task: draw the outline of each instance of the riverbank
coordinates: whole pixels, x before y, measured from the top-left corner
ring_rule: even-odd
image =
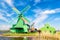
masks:
[[[6,37],[17,38],[15,39],[27,37],[28,38],[29,37],[30,39],[30,37],[35,40],[60,40],[60,32],[57,32],[56,34],[44,33],[39,33],[41,34],[37,33],[33,33],[25,34],[27,33],[21,34],[22,33],[18,34],[14,33],[15,34],[9,33],[8,33],[1,35],[0,36]]]
[[[5,34],[1,34],[0,36],[9,37],[36,37],[40,34],[36,33],[3,33]]]

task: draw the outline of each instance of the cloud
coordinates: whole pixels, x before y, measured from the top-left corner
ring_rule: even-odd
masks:
[[[3,0],[12,7],[14,7],[13,2],[12,0]]]
[[[48,8],[48,10],[36,9],[32,10],[35,14],[36,19],[32,21],[36,24],[34,26],[38,27],[39,25],[40,27],[40,23],[41,23],[50,16],[47,15],[50,14],[55,14],[59,12],[60,12],[60,8],[55,9],[49,10]]]
[[[5,2],[1,2],[2,8],[7,8]]]
[[[45,10],[45,11],[41,13],[43,14],[51,14],[55,13],[55,10]]]
[[[8,14],[8,13],[5,15],[10,17],[15,13]]]
[[[40,22],[41,22],[45,20],[48,16],[46,15],[39,15],[39,17],[38,15],[34,21],[37,25],[39,21]]]
[[[60,21],[60,18],[55,18],[54,21]]]
[[[38,14],[42,14],[45,15],[50,14],[54,14],[60,12],[60,8],[55,8],[57,9],[48,10],[50,9],[45,10],[39,9],[35,9],[32,11]]]
[[[58,9],[49,10],[45,10],[44,12],[41,13],[44,14],[54,14],[60,12],[60,8],[56,8]]]
[[[12,8],[14,5],[12,4],[12,0],[10,0],[8,1],[8,0],[4,0],[1,2],[2,8],[0,8],[0,19],[8,23],[11,24],[11,21],[13,20],[13,23],[16,22],[13,20],[12,15],[14,15],[14,12],[13,11],[11,11],[11,9],[8,10],[9,7],[5,3],[9,4]],[[10,22],[9,19],[11,19]],[[2,9],[2,8],[4,8]],[[10,13],[11,12],[11,13]]]
[[[0,24],[0,30],[9,30],[11,26],[11,25],[6,24],[2,24],[1,26]]]
[[[53,9],[56,11],[54,12],[60,12],[60,8]]]
[[[2,16],[4,15],[0,15],[0,19],[4,20],[4,21],[8,22],[8,20],[4,17]]]
[[[0,10],[0,13],[4,15],[5,12],[6,16],[11,17],[14,13],[15,12],[11,12],[11,14],[8,13],[6,9],[6,11],[4,10]]]
[[[35,7],[36,4],[41,2],[41,0],[34,0],[35,3],[33,4]]]
[[[12,18],[12,15],[14,15],[14,12],[11,12],[11,14],[9,14],[7,11],[4,10],[0,10],[0,19],[6,22],[6,23],[13,24],[15,22],[13,19],[15,18]],[[7,18],[6,17],[9,17],[9,19]],[[8,20],[11,19],[10,21]],[[11,22],[12,20],[13,22]],[[6,17],[5,16],[6,16]]]
[[[47,18],[49,17],[46,15],[39,15],[39,17],[38,15],[34,21],[33,19],[33,23],[36,23],[34,25],[35,27],[39,27],[40,26],[40,22],[41,23]]]

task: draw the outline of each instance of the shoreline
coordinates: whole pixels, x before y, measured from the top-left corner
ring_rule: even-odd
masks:
[[[13,37],[11,38],[17,37],[15,38],[22,37],[36,37],[40,34],[36,33],[30,33],[26,34],[22,33],[24,34],[19,33],[21,34],[10,33],[6,33],[4,34],[0,34],[1,37]]]
[[[34,37],[38,39],[40,38],[43,39],[49,39],[60,40],[60,35],[58,34],[57,33],[52,35],[53,34],[46,33],[48,34],[44,33],[41,33],[36,36],[35,35],[37,34],[29,34],[31,35],[26,34],[28,35],[22,34],[23,35],[19,34],[21,35],[17,34],[20,36],[14,35],[10,36],[6,35],[8,36],[0,35],[0,36],[5,37],[7,37],[10,38],[8,37],[13,38],[19,38],[23,37],[21,38],[27,37],[28,38],[29,37],[34,38]]]

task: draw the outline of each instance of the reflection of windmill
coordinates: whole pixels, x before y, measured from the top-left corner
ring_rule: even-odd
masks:
[[[24,8],[21,12],[19,11],[15,8],[12,9],[19,15],[18,20],[16,24],[15,23],[11,29],[10,27],[10,31],[15,33],[16,32],[17,33],[28,32],[29,27],[28,22],[29,24],[29,20],[26,19],[23,15],[23,13],[29,9],[30,9],[30,8],[29,4],[26,8]]]

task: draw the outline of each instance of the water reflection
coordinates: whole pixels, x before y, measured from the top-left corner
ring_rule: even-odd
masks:
[[[60,39],[51,37],[41,37],[40,35],[37,37],[23,37],[15,38],[3,37],[0,36],[0,40],[60,40]],[[4,33],[5,32],[0,32],[0,34]]]
[[[36,39],[32,37],[28,37],[22,38],[24,37],[14,38],[4,37],[0,37],[0,40],[34,40]]]
[[[33,40],[33,38],[31,37],[23,37],[25,38],[21,37],[19,38],[13,38],[10,40]]]
[[[32,37],[23,37],[15,38],[3,37],[0,36],[0,40],[34,40],[36,38]],[[0,31],[0,34],[6,33],[8,32],[4,32]]]
[[[25,39],[21,37],[19,38],[13,38],[10,40],[28,40],[26,37]]]

